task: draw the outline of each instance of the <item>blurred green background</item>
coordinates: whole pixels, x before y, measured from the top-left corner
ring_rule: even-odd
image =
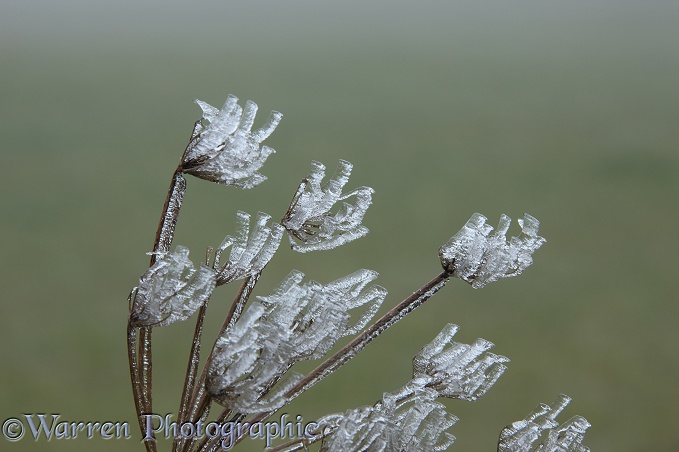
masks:
[[[260,122],[272,108],[284,112],[283,122],[267,143],[277,150],[262,171],[270,180],[251,191],[240,191],[191,178],[174,243],[190,246],[195,261],[233,229],[236,209],[267,212],[279,218],[312,159],[323,161],[331,172],[341,157],[356,165],[349,186],[369,185],[377,191],[365,221],[370,235],[335,251],[300,256],[282,246],[255,294],[266,295],[293,267],[324,283],[361,268],[375,269],[390,292],[382,310],[388,309],[439,272],[437,249],[478,210],[494,225],[502,212],[518,219],[525,211],[541,219],[541,232],[548,240],[525,275],[476,290],[456,280],[341,370],[285,409],[308,420],[372,402],[410,379],[411,357],[449,321],[461,325],[457,340],[467,343],[481,336],[497,344],[494,351],[512,358],[507,374],[478,402],[445,401],[461,420],[450,430],[458,439],[452,451],[494,451],[499,430],[563,391],[574,399],[559,420],[581,414],[593,424],[585,443],[595,451],[679,450],[677,283],[679,243],[679,3],[668,1],[319,2],[301,1],[3,1],[0,7],[0,137],[3,173],[0,183],[1,286],[0,346],[0,421],[26,413],[58,413],[67,421],[129,421],[134,440],[0,441],[0,451],[74,451],[143,450],[135,425],[125,346],[126,296],[144,270],[170,177],[200,111],[193,97],[220,106],[228,93],[260,103]],[[192,326],[188,323],[156,332],[155,412],[176,413]],[[206,341],[210,343],[236,289],[227,287],[213,297]]]

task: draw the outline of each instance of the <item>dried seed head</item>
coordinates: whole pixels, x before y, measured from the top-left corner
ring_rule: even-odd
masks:
[[[518,220],[523,232],[517,237],[513,237],[507,243],[506,234],[511,221],[509,217],[502,214],[497,230],[492,234],[493,228],[486,224],[486,217],[476,212],[460,231],[453,236],[449,241],[440,248],[439,254],[443,267],[453,275],[469,283],[475,288],[480,288],[491,282],[502,278],[516,276],[522,273],[532,262],[532,254],[547,240],[537,235],[539,224],[538,220],[528,214],[524,214],[524,218]]]
[[[188,319],[210,296],[215,287],[216,277],[214,270],[202,264],[197,271],[188,257],[189,249],[178,245],[173,253],[159,254],[157,260],[140,278],[139,286],[134,288],[130,296],[132,305],[130,314],[132,326],[136,327],[163,326]]]
[[[308,177],[301,182],[288,210],[281,223],[289,233],[290,242],[293,249],[300,252],[332,249],[364,236],[369,230],[361,224],[364,216],[372,201],[373,190],[368,187],[361,187],[342,195],[342,190],[348,181],[352,168],[351,163],[341,160],[339,166],[333,177],[323,185],[320,184],[325,176],[325,166],[318,162],[312,162],[312,170]],[[334,212],[330,212],[338,201],[343,201],[340,207]]]
[[[259,171],[269,156],[275,152],[272,148],[260,145],[275,129],[283,116],[278,112],[272,111],[267,122],[262,128],[251,131],[257,110],[257,105],[251,101],[247,101],[244,108],[239,107],[237,97],[229,95],[221,111],[200,100],[195,101],[203,111],[203,118],[195,124],[191,140],[184,154],[181,167],[184,173],[214,182],[246,189],[253,187],[267,179]]]

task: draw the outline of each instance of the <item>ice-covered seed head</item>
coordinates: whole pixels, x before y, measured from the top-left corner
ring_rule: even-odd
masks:
[[[497,381],[506,369],[505,363],[510,360],[506,357],[488,352],[494,345],[485,339],[478,339],[471,345],[459,343],[451,340],[460,327],[453,324],[448,324],[433,341],[424,347],[413,359],[413,382],[428,387],[434,388],[440,396],[471,401],[476,400],[487,392]]]
[[[491,282],[502,278],[516,276],[522,273],[532,262],[532,255],[546,240],[538,235],[539,221],[528,214],[524,214],[524,218],[517,220],[523,231],[518,237],[512,237],[508,242],[505,236],[512,220],[507,216],[502,215],[498,226],[494,233],[492,227],[486,223],[486,217],[476,212],[460,231],[453,236],[449,241],[440,248],[439,255],[443,267],[454,276],[468,282],[475,288],[480,288]]]
[[[130,315],[131,325],[135,327],[163,326],[189,318],[210,296],[215,287],[216,277],[214,270],[202,264],[197,271],[188,257],[189,249],[178,245],[174,252],[161,254],[153,265],[140,278],[139,286],[134,288],[130,296],[132,305]]]
[[[340,160],[338,168],[333,176],[325,184],[321,184],[325,176],[325,166],[317,161],[312,162],[312,169],[308,177],[301,182],[287,212],[280,222],[288,232],[292,249],[301,252],[332,249],[362,237],[368,233],[368,228],[362,225],[363,218],[372,201],[373,190],[369,187],[360,187],[343,195],[342,190],[348,181],[353,167],[348,161]],[[331,212],[339,201],[342,201],[341,205]]]
[[[262,127],[253,131],[252,128],[258,106],[253,102],[248,100],[243,108],[238,105],[238,99],[230,94],[221,110],[199,100],[194,101],[203,109],[203,118],[196,123],[191,140],[184,154],[181,167],[183,172],[210,181],[241,188],[252,188],[267,179],[258,172],[274,150],[261,144],[275,129],[282,117],[281,113],[272,111],[266,124]]]

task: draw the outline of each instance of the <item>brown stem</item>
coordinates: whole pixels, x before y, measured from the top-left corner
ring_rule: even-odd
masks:
[[[145,422],[142,416],[145,411],[144,407],[146,402],[142,393],[142,387],[140,379],[140,371],[138,364],[137,348],[138,344],[137,332],[135,328],[130,326],[128,321],[127,335],[128,347],[128,357],[130,365],[130,373],[136,411],[139,424],[142,435],[145,439]],[[145,445],[147,452],[153,452],[157,449],[154,440],[145,440]]]
[[[211,398],[206,388],[206,384],[211,358],[209,355],[197,383],[194,387],[192,400],[190,404],[191,408],[187,418],[191,422],[196,422],[206,414],[210,407],[211,403]],[[261,271],[245,279],[236,297],[233,302],[217,337],[218,338],[224,334],[228,328],[232,327],[239,318],[243,311],[244,307],[261,275]],[[226,418],[231,411],[224,409],[220,416]],[[184,446],[183,450],[189,450],[192,444],[190,443]]]
[[[178,425],[182,425],[189,420],[190,408],[195,386],[200,359],[200,350],[203,325],[209,299],[199,308],[195,330],[186,373],[184,386],[178,416]],[[173,452],[184,450],[186,438],[175,438],[173,445]]]
[[[142,436],[145,436],[145,429],[141,419],[141,414],[152,414],[152,327],[140,327],[138,335],[128,319],[128,354],[131,378],[135,400],[135,406],[139,417]],[[186,181],[181,172],[180,166],[175,171],[167,194],[154,242],[153,251],[150,261],[150,267],[156,262],[159,253],[164,253],[169,251],[174,235],[175,228],[186,188]],[[155,439],[144,441],[148,452],[156,451]]]
[[[158,253],[165,253],[169,251],[174,237],[174,233],[183,199],[186,189],[186,181],[181,172],[181,167],[178,167],[174,172],[164,205],[154,242],[153,251],[150,261],[150,267],[154,264],[158,257]]]

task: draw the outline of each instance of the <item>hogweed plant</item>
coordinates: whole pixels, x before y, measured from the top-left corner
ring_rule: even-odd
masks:
[[[291,248],[298,252],[327,251],[367,235],[368,230],[362,223],[374,190],[365,186],[346,191],[353,165],[342,159],[333,176],[327,179],[325,166],[316,161],[294,192],[291,203],[278,223],[268,214],[237,212],[237,229],[215,249],[208,248],[206,260],[195,266],[186,247],[170,248],[186,188],[185,174],[232,187],[251,189],[267,179],[259,171],[274,150],[262,144],[278,125],[283,115],[274,111],[262,127],[253,129],[258,105],[248,100],[242,108],[235,97],[229,96],[221,110],[196,100],[203,112],[173,175],[155,238],[149,267],[131,293],[127,331],[130,372],[136,409],[146,451],[158,450],[152,420],[152,330],[157,327],[165,327],[195,316],[196,324],[172,444],[174,452],[213,451],[232,448],[253,433],[247,428],[258,425],[350,360],[378,336],[438,292],[453,277],[480,288],[496,280],[519,275],[532,263],[532,255],[546,240],[538,235],[539,221],[527,214],[518,221],[522,234],[507,240],[506,234],[512,220],[504,214],[494,230],[478,212],[438,251],[443,270],[377,320],[371,321],[388,294],[385,288],[375,284],[377,272],[363,269],[322,285],[293,270],[271,294],[251,300],[255,287],[286,234]],[[440,397],[472,401],[484,395],[505,371],[508,358],[491,353],[492,343],[481,338],[469,346],[452,340],[459,327],[450,323],[413,358],[413,379],[373,404],[322,417],[309,425],[293,439],[268,450],[277,451],[306,450],[315,442],[322,451],[427,451],[447,449],[456,439],[448,430],[459,420],[437,401]],[[498,451],[588,451],[581,443],[589,423],[578,415],[560,425],[554,418],[571,400],[562,394],[552,405],[542,404],[527,417],[506,427],[499,436]],[[199,367],[203,326],[210,298],[217,287],[240,281],[241,286],[201,371]],[[290,370],[298,362],[323,359],[341,338],[349,336],[351,341],[304,376]]]

